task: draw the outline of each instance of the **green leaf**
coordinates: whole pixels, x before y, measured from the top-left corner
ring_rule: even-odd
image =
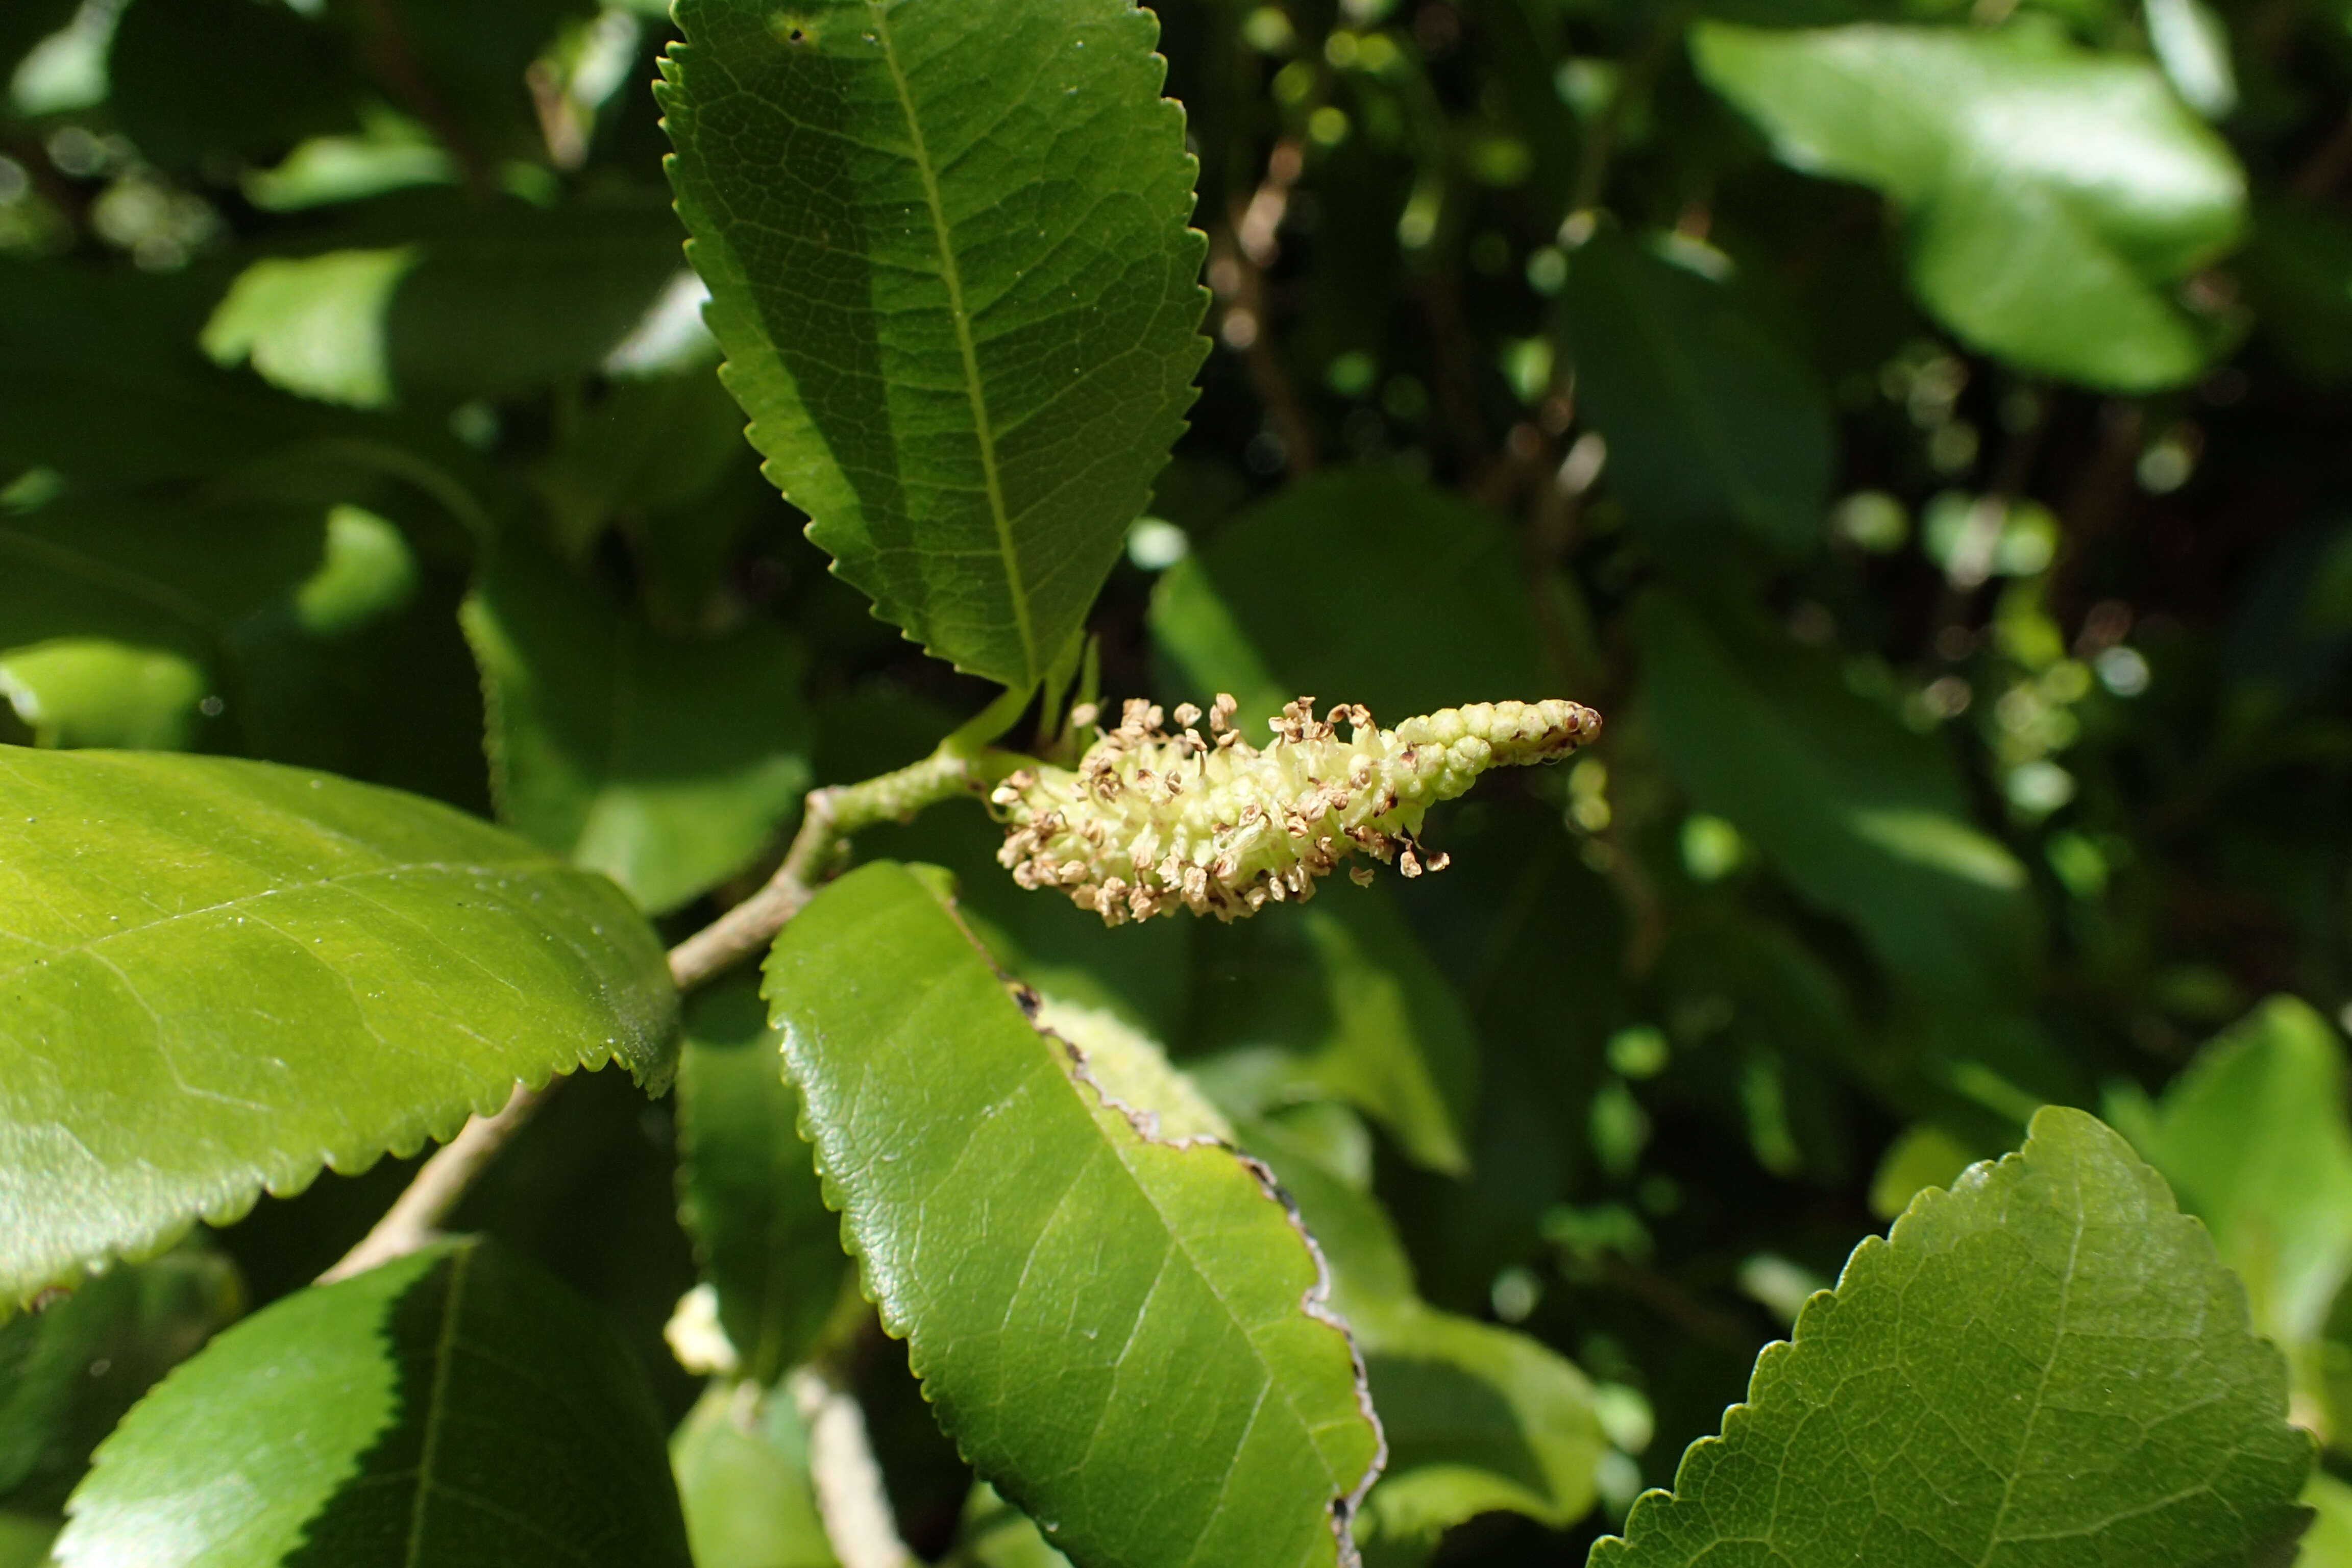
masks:
[[[720,1321],[749,1378],[765,1387],[807,1356],[838,1300],[848,1261],[843,1252],[838,1217],[825,1207],[808,1147],[799,1132],[800,1096],[782,1073],[781,1035],[770,1026],[755,985],[746,976],[701,992],[688,1005],[677,1079],[681,1218],[695,1240],[703,1272],[717,1289]]]
[[[2303,1501],[2315,1510],[2313,1526],[2302,1540],[2295,1562],[2299,1568],[2352,1568],[2352,1486],[2321,1469],[2315,1470]]]
[[[1574,253],[1560,314],[1574,365],[1580,406],[1608,442],[1608,472],[1632,506],[1635,521],[1675,539],[1695,525],[1735,521],[1790,555],[1812,552],[1822,542],[1832,463],[1832,425],[1825,395],[1809,367],[1740,305],[1732,289],[1657,257],[1621,234],[1604,229]]]
[[[1453,986],[1404,921],[1394,889],[1348,888],[1278,921],[1204,929],[1195,937],[1202,952],[1199,1016],[1206,1021],[1192,1046],[1240,1051],[1253,1074],[1312,1095],[1335,1094],[1378,1121],[1410,1158],[1429,1169],[1459,1175],[1470,1168],[1466,1142],[1477,1098],[1480,1047],[1475,1027]]]
[[[1768,1347],[1721,1436],[1700,1441],[1683,1458],[1673,1494],[1652,1491],[1635,1503],[1623,1535],[1595,1546],[1595,1568],[1651,1568],[1697,1563],[1866,1562],[1877,1567],[2127,1562],[2142,1568],[2286,1562],[2304,1519],[2294,1501],[2311,1463],[2309,1437],[2284,1423],[2284,1371],[2277,1352],[2250,1331],[2240,1286],[2221,1265],[2201,1226],[2179,1215],[2163,1182],[2114,1133],[2084,1113],[2053,1106],[2038,1113],[2023,1151],[1917,1199],[1885,1240],[1864,1240],[1836,1287],[1807,1303],[1790,1342]]]
[[[67,637],[0,653],[0,691],[40,746],[54,748],[112,747],[142,750],[184,750],[192,743],[207,681],[206,671],[187,658],[173,651],[137,647],[103,638]]]
[[[1972,1147],[1938,1125],[1923,1121],[1908,1128],[1886,1149],[1872,1179],[1868,1203],[1873,1214],[1889,1221],[1898,1216],[1921,1190],[1949,1184],[1978,1158]]]
[[[1339,1179],[1280,1123],[1261,1120],[1245,1129],[1244,1144],[1273,1167],[1332,1269],[1333,1297],[1363,1351],[1374,1401],[1390,1447],[1387,1468],[1366,1500],[1362,1533],[1393,1558],[1433,1545],[1444,1530],[1485,1512],[1508,1510],[1558,1529],[1572,1523],[1592,1507],[1597,1465],[1606,1450],[1589,1380],[1574,1365],[1530,1336],[1430,1307],[1420,1298],[1402,1241],[1377,1200]]]
[[[2352,381],[2352,224],[2332,208],[2294,200],[2272,200],[2256,205],[2253,230],[2248,247],[2237,262],[2253,308],[2255,331],[2264,346],[2308,383],[2333,389]]]
[[[2215,334],[2175,302],[2174,289],[2235,243],[2245,220],[2245,178],[2225,143],[2182,103],[2150,61],[2082,50],[2044,26],[2016,25],[2000,30],[1863,26],[1810,31],[1775,31],[1703,23],[1692,41],[1701,76],[1766,130],[1782,161],[1809,173],[1865,183],[1888,196],[1908,219],[1912,286],[1927,307],[1965,341],[2028,369],[2122,391],[2149,391],[2190,379],[2208,363]]]
[[[79,7],[79,0],[21,0],[0,13],[0,81],[12,75],[24,56],[45,37],[71,23]],[[8,105],[0,101],[0,114],[5,114]]]
[[[0,1205],[13,1217],[0,1236],[0,1300],[20,1300],[113,1255],[152,1252],[199,1216],[221,1224],[247,1211],[261,1191],[299,1192],[322,1166],[362,1170],[387,1150],[404,1154],[503,1102],[514,1083],[617,1059],[654,1085],[667,1078],[675,998],[659,942],[610,882],[556,862],[503,832],[416,797],[268,764],[145,753],[55,752],[0,747],[0,907],[10,911],[0,942]]]
[[[0,1568],[47,1568],[51,1563],[50,1547],[63,1522],[46,1515],[0,1511]]]
[[[109,109],[148,162],[174,170],[196,169],[209,155],[215,167],[275,154],[305,137],[356,128],[356,106],[366,87],[350,67],[347,49],[334,28],[284,5],[256,5],[248,0],[146,0],[131,5],[115,29],[108,58]],[[237,62],[236,69],[190,69],[190,61],[199,58]]]
[[[1315,1310],[1318,1268],[1304,1239],[1267,1184],[1222,1146],[1155,1142],[1074,1075],[1066,1048],[1034,1027],[923,869],[877,862],[834,883],[786,930],[768,964],[766,986],[828,1185],[890,1332],[905,1336],[940,1423],[978,1470],[1025,1510],[1075,1562],[1134,1568],[1190,1563],[1335,1563],[1343,1560],[1347,1521],[1381,1447],[1345,1334]]]
[[[242,1311],[244,1291],[234,1264],[218,1255],[192,1245],[148,1263],[112,1268],[37,1312],[0,1324],[0,1507],[45,1513],[56,1512],[79,1478],[92,1449],[152,1384]]]
[[[604,528],[618,518],[645,523],[648,513],[677,511],[639,529],[638,535],[657,569],[676,534],[716,531],[719,549],[694,552],[716,557],[729,542],[724,531],[734,520],[729,508],[698,504],[731,471],[750,465],[751,455],[741,439],[741,415],[715,374],[715,363],[701,363],[681,372],[620,380],[597,403],[569,422],[547,458],[533,473],[534,487],[547,504],[555,534],[569,559],[581,560]],[[720,562],[712,558],[698,577],[715,577]],[[688,598],[681,607],[689,614],[701,606],[698,598]],[[755,492],[771,507],[764,484]]]
[[[2245,1281],[2255,1324],[2299,1362],[2321,1334],[2332,1304],[2352,1273],[2352,1129],[2344,1108],[2348,1063],[2342,1042],[2326,1021],[2299,998],[2274,997],[2208,1044],[2155,1106],[2124,1090],[2114,1107],[2117,1125],[2175,1187],[2184,1206],[2210,1227],[2220,1257]]]
[[[1364,1350],[1374,1401],[1391,1445],[1388,1470],[1366,1501],[1366,1537],[1385,1544],[1433,1543],[1444,1530],[1483,1513],[1507,1510],[1558,1530],[1573,1523],[1593,1506],[1596,1468],[1607,1448],[1595,1412],[1592,1387],[1580,1370],[1527,1334],[1413,1303],[1383,1311],[1350,1303],[1346,1314]]]
[[[751,863],[791,816],[809,785],[809,724],[798,696],[803,661],[794,642],[775,626],[754,623],[722,637],[669,637],[519,535],[502,539],[462,615],[488,695],[493,789],[502,819],[536,842],[610,877],[656,912],[681,905]]]
[[[1151,604],[1152,634],[1181,666],[1203,708],[1217,690],[1231,690],[1241,703],[1235,721],[1259,742],[1269,737],[1265,721],[1301,692],[1330,701],[1363,701],[1384,723],[1465,702],[1559,695],[1549,691],[1515,539],[1502,519],[1396,472],[1369,468],[1318,475],[1239,514],[1198,552],[1162,576]]]
[[[887,619],[956,667],[1019,688],[1035,684],[1080,627],[1193,397],[1191,381],[1203,356],[1202,237],[1188,228],[1193,174],[1180,107],[1160,98],[1156,18],[1124,0],[1009,0],[981,9],[932,0],[829,0],[782,9],[751,0],[683,0],[677,13],[687,38],[665,58],[659,95],[677,154],[670,166],[693,261],[713,290],[709,316],[772,480],[814,520],[809,532]]]
[[[1069,1561],[1048,1544],[1032,1519],[1003,1500],[994,1489],[982,1482],[975,1485],[965,1505],[957,1551],[948,1560],[952,1568],[1069,1568]]]
[[[654,1404],[625,1346],[594,1310],[536,1267],[477,1239],[441,1244],[334,1285],[303,1289],[236,1326],[165,1379],[99,1450],[91,1475],[75,1493],[57,1555],[71,1568],[241,1568],[331,1563],[341,1568],[513,1568],[598,1563],[685,1566],[689,1561]]]
[[[268,454],[354,428],[352,416],[307,405],[207,363],[194,344],[216,285],[194,271],[166,276],[0,260],[0,363],[11,367],[0,388],[0,484],[31,468],[48,468],[76,485],[113,489],[160,479],[215,475]]]
[[[670,1455],[696,1568],[835,1568],[836,1561],[821,1520],[809,1474],[808,1436],[790,1394],[747,1381],[712,1384],[671,1437]]]
[[[45,745],[178,749],[226,730],[254,752],[276,752],[292,715],[269,683],[297,645],[318,650],[401,611],[416,587],[416,564],[397,528],[361,508],[261,504],[206,506],[104,495],[58,501],[21,515],[0,514],[0,690]],[[202,717],[205,697],[235,710],[217,725]]]
[[[304,396],[374,410],[404,402],[437,405],[523,392],[593,369],[627,336],[677,272],[674,221],[656,206],[627,203],[540,209],[508,208],[434,218],[379,243],[254,261],[243,270],[202,330],[203,351],[223,367],[247,363],[271,384]]]
[[[1721,637],[1680,601],[1660,595],[1647,599],[1635,615],[1643,654],[1643,707],[1671,773],[1700,808],[1734,823],[1810,902],[1851,919],[1887,967],[1923,994],[1973,1005],[2014,994],[2029,970],[2039,930],[2022,868],[1999,842],[1970,826],[1958,776],[1935,741],[1905,731],[1897,719],[1844,690],[1832,669],[1759,630]]]

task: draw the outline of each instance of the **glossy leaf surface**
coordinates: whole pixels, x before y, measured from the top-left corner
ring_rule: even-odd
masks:
[[[755,984],[747,976],[728,980],[693,997],[688,1007],[677,1082],[681,1218],[694,1238],[703,1272],[717,1291],[720,1321],[748,1378],[765,1386],[805,1357],[838,1300],[848,1261],[842,1249],[838,1216],[825,1207],[809,1147],[799,1131],[800,1095],[782,1074],[782,1035],[770,1026]]]
[[[981,1473],[1023,1507],[1074,1561],[1100,1566],[1198,1563],[1331,1564],[1341,1560],[1346,1508],[1370,1479],[1380,1446],[1344,1333],[1309,1310],[1319,1271],[1304,1238],[1274,1193],[1228,1149],[1153,1142],[1074,1075],[1066,1047],[1035,1030],[925,869],[877,862],[835,883],[787,929],[768,965],[766,985],[824,1172],[888,1329],[905,1336],[940,1423]]]
[[[1206,343],[1195,331],[1206,299],[1195,280],[1205,247],[1189,227],[1193,173],[1179,107],[1161,99],[1155,18],[1123,0],[1010,0],[978,10],[945,0],[833,0],[785,12],[749,0],[687,0],[659,92],[677,153],[671,168],[695,262],[713,291],[709,319],[772,479],[814,520],[810,532],[888,620],[959,668],[1018,687],[1038,680],[1079,627],[1181,424]]]
[[[753,860],[793,815],[809,784],[808,727],[799,691],[803,660],[795,644],[776,626],[757,624],[723,637],[669,637],[524,539],[503,540],[462,615],[488,692],[493,791],[502,820],[532,840],[609,876],[655,912],[681,905]]]
[[[1701,1440],[1684,1457],[1673,1493],[1652,1492],[1635,1503],[1623,1535],[1595,1547],[1595,1568],[1654,1568],[1706,1563],[1860,1561],[1896,1568],[1961,1563],[2129,1562],[2155,1568],[2286,1560],[2311,1450],[2308,1436],[2285,1423],[2285,1373],[2278,1353],[2250,1331],[2242,1289],[2218,1261],[2201,1226],[2179,1215],[2165,1184],[2115,1133],[2084,1113],[2054,1107],[2038,1113],[2023,1151],[1917,1199],[1885,1240],[1866,1240],[1849,1261],[1837,1289],[1807,1303],[1790,1342],[1768,1348],[1719,1437]]]
[[[298,1192],[326,1164],[350,1171],[454,1131],[468,1113],[502,1104],[513,1084],[616,1059],[648,1082],[667,1078],[675,1002],[659,942],[616,889],[488,826],[427,801],[314,773],[222,759],[0,749],[0,1300],[19,1300],[113,1254],[151,1251],[200,1215],[221,1223],[244,1213],[262,1191]]]
[[[2118,390],[2158,389],[2194,376],[2209,358],[2213,334],[2175,303],[2174,288],[2231,246],[2244,222],[2245,177],[2225,144],[2178,98],[2152,62],[2083,51],[2053,30],[2023,26],[1999,30],[1873,26],[1790,32],[1704,23],[1693,40],[1701,76],[1765,129],[1782,160],[1806,172],[1872,184],[1907,215],[1912,287],[1935,315],[1975,346],[2032,370]]]
[[[58,1558],[74,1568],[261,1568],[335,1563],[346,1568],[520,1568],[599,1562],[685,1568],[688,1554],[654,1405],[625,1347],[593,1310],[538,1268],[478,1240],[444,1243],[333,1285],[300,1290],[236,1326],[166,1379],[100,1448],[91,1475],[73,1497]]]

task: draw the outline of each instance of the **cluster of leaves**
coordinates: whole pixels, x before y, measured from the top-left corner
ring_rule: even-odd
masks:
[[[2352,1161],[2341,1028],[2352,1010],[2352,527],[2342,426],[2352,380],[2352,17],[2227,1],[1205,0],[1153,16],[1124,0],[16,0],[0,29],[0,1564],[615,1562],[737,1568],[1248,1563],[1790,1561],[2351,1563]],[[1572,763],[1489,781],[1424,830],[1452,868],[1218,924],[1179,917],[1118,929],[1005,878],[976,803],[871,829],[765,964],[681,996],[662,953],[761,884],[811,790],[904,767],[986,707],[1067,762],[1070,702],[1228,693],[1250,735],[1301,691],[1400,718],[1478,700],[1573,697],[1608,714],[1606,741]],[[555,1099],[467,1197],[452,1239],[320,1286],[437,1140],[524,1085],[614,1062]],[[888,1504],[842,1495],[842,1422],[868,1430]]]

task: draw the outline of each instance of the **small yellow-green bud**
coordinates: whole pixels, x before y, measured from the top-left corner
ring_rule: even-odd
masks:
[[[1339,705],[1318,721],[1309,697],[1293,701],[1273,723],[1275,741],[1259,751],[1231,726],[1235,700],[1221,693],[1208,714],[1209,738],[1193,726],[1201,712],[1188,703],[1175,710],[1179,732],[1168,732],[1159,706],[1129,700],[1118,728],[1101,732],[1074,770],[1045,765],[1014,773],[990,795],[1008,830],[999,858],[1024,888],[1056,888],[1111,924],[1185,909],[1228,921],[1254,913],[1266,902],[1311,898],[1317,879],[1358,851],[1410,877],[1444,868],[1445,857],[1420,850],[1414,837],[1430,805],[1461,795],[1486,768],[1556,760],[1598,733],[1600,715],[1572,701],[1477,703],[1406,721],[1391,731],[1378,728],[1361,705]],[[1361,864],[1349,874],[1368,883],[1372,868]]]

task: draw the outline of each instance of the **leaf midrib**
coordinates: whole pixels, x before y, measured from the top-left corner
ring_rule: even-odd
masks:
[[[1003,498],[994,435],[937,171],[929,155],[908,83],[899,61],[890,26],[888,6],[880,0],[868,0],[868,7],[907,127],[914,163],[920,176],[938,246],[942,281],[948,295],[982,469],[984,487],[1024,658],[1024,678],[1033,678],[1040,664],[1011,521]]]
[[[2079,1173],[2075,1173],[2073,1199],[2074,1223],[2065,1271],[2062,1279],[2051,1347],[2039,1373],[2025,1426],[2003,1482],[2001,1502],[1988,1534],[1985,1549],[1976,1568],[1988,1568],[2001,1547],[2009,1543],[2002,1532],[2014,1499],[2015,1485],[2030,1451],[2040,1416],[2045,1407],[2050,1380],[2068,1336],[2068,1312],[2088,1219]]]
[[[465,1286],[474,1251],[466,1247],[452,1258],[448,1291],[444,1302],[444,1314],[436,1345],[434,1379],[428,1400],[408,1535],[404,1559],[406,1568],[422,1568],[420,1552],[443,1420]]]

